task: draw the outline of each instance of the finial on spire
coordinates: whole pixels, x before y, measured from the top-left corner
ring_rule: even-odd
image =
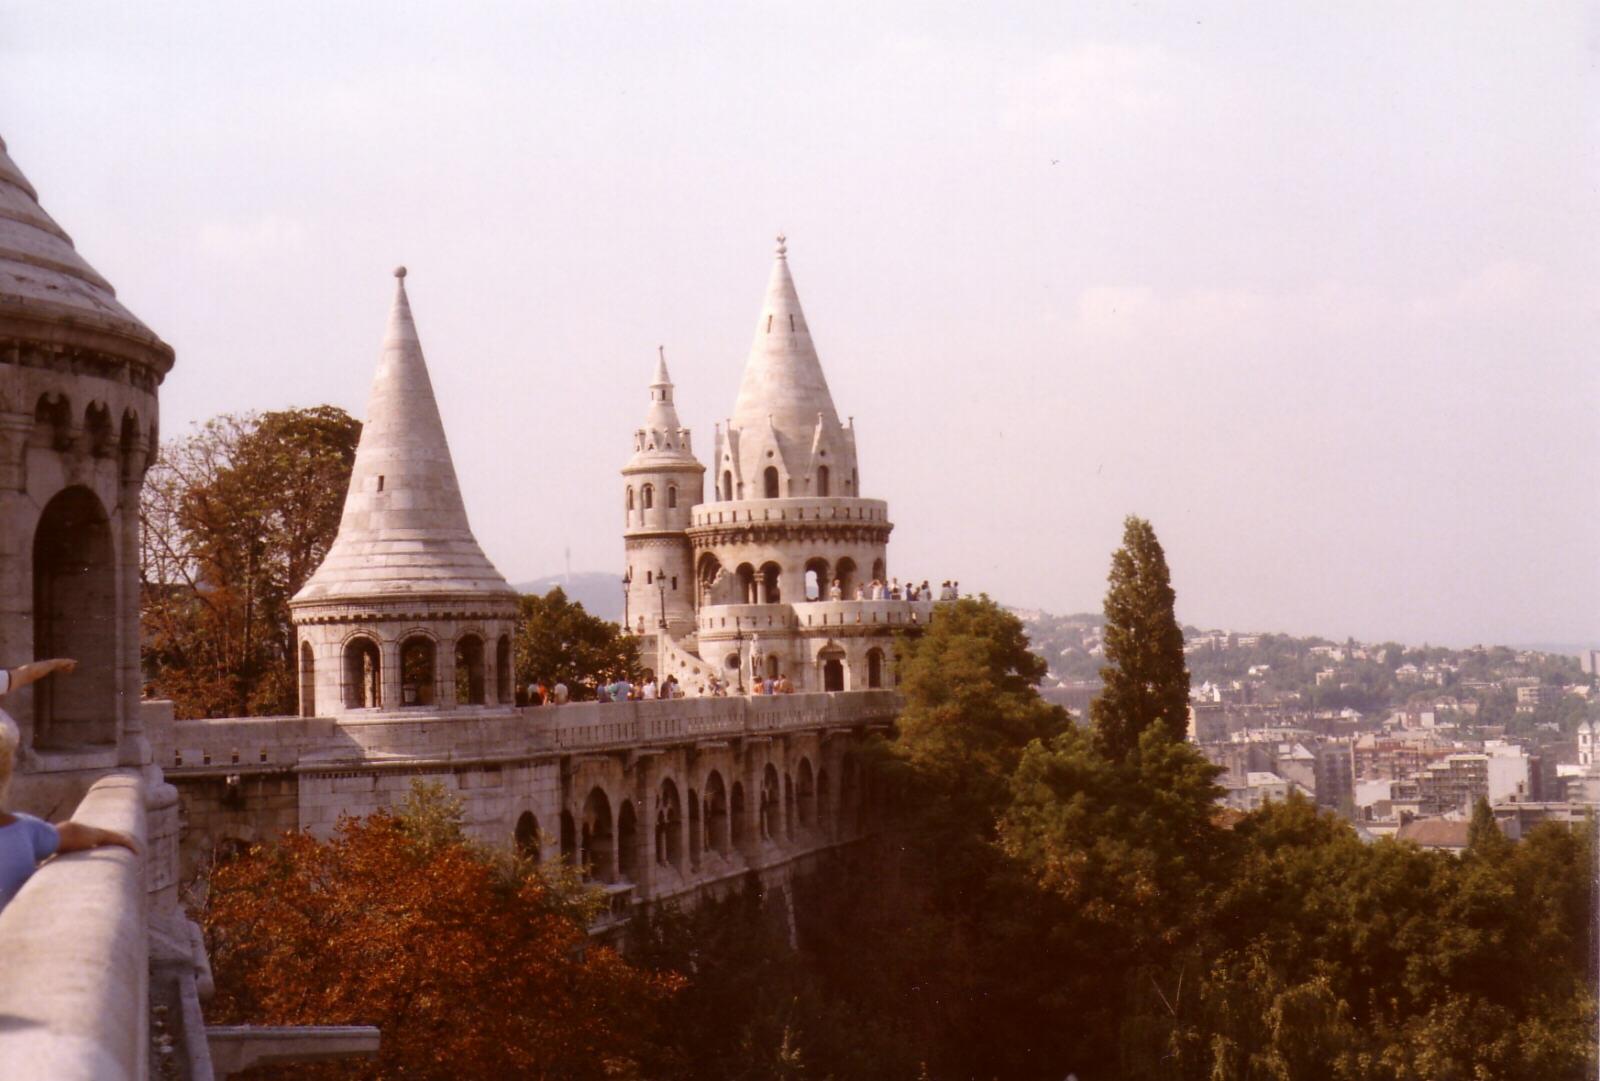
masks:
[[[658,345],[658,359],[664,363],[664,345]]]
[[[401,265],[396,267],[394,271],[394,276],[398,279],[404,279],[407,274],[407,270],[405,266]]]
[[[776,255],[781,258],[786,256],[786,237],[781,230],[777,237],[777,244]]]

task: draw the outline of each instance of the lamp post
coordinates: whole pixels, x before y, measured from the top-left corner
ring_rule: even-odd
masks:
[[[664,607],[664,594],[666,573],[665,569],[657,569],[657,578],[659,601],[659,612],[658,625],[660,629],[665,630],[667,626]]]
[[[736,640],[738,683],[738,690],[742,695],[745,689],[743,680],[744,670],[743,635],[740,621],[741,617],[736,614]]]
[[[624,619],[622,625],[625,631],[629,626],[630,621],[629,614],[629,604],[632,576],[631,566],[629,567],[622,578],[621,583],[624,596]]]

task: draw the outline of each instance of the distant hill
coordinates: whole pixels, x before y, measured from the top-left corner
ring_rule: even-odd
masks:
[[[591,614],[613,622],[621,622],[623,603],[621,576],[613,573],[586,572],[569,575],[553,575],[512,585],[519,593],[543,595],[559,585],[570,600],[578,602]]]

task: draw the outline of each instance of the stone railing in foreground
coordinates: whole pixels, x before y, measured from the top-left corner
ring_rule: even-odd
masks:
[[[103,847],[57,857],[40,868],[0,914],[0,1074],[8,1081],[138,1081],[148,1076],[147,1020],[148,948],[143,859],[120,847]],[[142,785],[135,773],[119,772],[96,780],[72,816],[74,821],[129,833],[146,846]]]

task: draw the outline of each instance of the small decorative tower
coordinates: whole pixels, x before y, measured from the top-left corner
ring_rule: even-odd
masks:
[[[324,561],[289,605],[298,631],[302,715],[336,716],[360,710],[448,709],[513,704],[511,642],[517,610],[517,594],[486,558],[471,531],[405,289],[403,267],[396,270],[397,287],[337,537]]]
[[[690,431],[681,425],[673,401],[673,388],[662,348],[659,353],[645,424],[635,432],[633,455],[622,471],[625,484],[625,527],[624,531],[626,599],[624,617],[629,630],[646,635],[662,630],[678,640],[693,635],[695,623],[693,552],[686,533],[692,507],[702,501],[704,466],[693,456]]]

